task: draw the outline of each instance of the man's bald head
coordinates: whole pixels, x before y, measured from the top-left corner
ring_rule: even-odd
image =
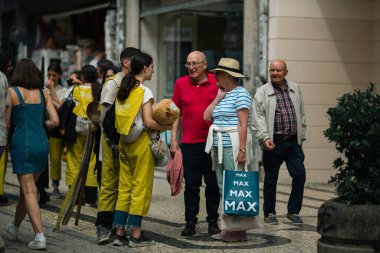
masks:
[[[280,59],[276,59],[271,62],[269,71],[272,84],[275,84],[282,88],[285,87],[286,81],[285,83],[285,78],[288,72],[286,64],[284,60]]]
[[[281,59],[276,59],[272,61],[270,65],[272,67],[273,64],[277,66],[281,66],[283,70],[287,70],[287,66],[285,61]]]
[[[200,51],[192,51],[188,56],[187,58],[186,65],[188,69],[188,72],[191,78],[196,81],[199,82],[203,81],[207,76],[205,72],[205,71],[207,67],[207,61],[206,57],[204,53]]]
[[[200,51],[192,51],[188,56],[188,58],[198,58],[200,62],[201,61],[206,61],[206,57],[204,53]]]

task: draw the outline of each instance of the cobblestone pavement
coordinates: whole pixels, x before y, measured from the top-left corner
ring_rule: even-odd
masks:
[[[290,253],[303,252],[307,253],[317,252],[316,241],[320,237],[316,231],[318,207],[325,201],[335,196],[331,185],[323,184],[306,184],[303,207],[300,214],[305,222],[302,226],[293,225],[286,217],[286,207],[291,185],[283,184],[278,185],[277,202],[277,213],[280,225],[267,225],[262,222],[262,228],[249,231],[247,242],[234,243],[230,244],[212,240],[207,233],[207,227],[204,196],[204,191],[202,187],[200,213],[198,217],[197,234],[191,237],[184,238],[180,234],[185,224],[184,217],[183,191],[179,196],[171,197],[169,185],[166,180],[166,173],[165,168],[156,168],[152,201],[148,217],[144,220],[143,225],[146,235],[157,242],[154,246],[136,249],[132,249],[127,246],[119,247],[109,245],[97,246],[96,241],[96,230],[94,224],[96,217],[97,209],[83,206],[78,227],[74,225],[74,218],[72,218],[67,226],[63,226],[60,232],[53,232],[57,217],[57,213],[62,202],[62,198],[52,198],[42,209],[44,232],[47,237],[48,247],[47,252],[132,252],[151,252],[155,253],[186,252],[235,252],[244,253],[248,252],[267,253],[271,252]],[[6,194],[10,199],[10,205],[0,207],[0,230],[3,235],[7,223],[12,220],[19,192],[19,188],[16,176],[12,174],[12,170],[9,164],[5,187]],[[33,239],[33,230],[28,219],[22,225],[21,233],[18,242],[5,241],[6,247],[5,252],[29,252],[25,245],[29,241]],[[67,187],[61,186],[61,193],[67,193]],[[262,183],[259,188],[262,192]],[[264,217],[260,216],[261,222]]]

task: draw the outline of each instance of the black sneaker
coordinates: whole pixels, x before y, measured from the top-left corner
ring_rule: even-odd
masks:
[[[104,244],[109,242],[110,238],[111,231],[110,228],[102,225],[98,225],[97,228],[97,242],[99,245]]]
[[[211,235],[217,234],[222,231],[220,229],[217,222],[215,221],[210,221],[208,225],[208,234]]]
[[[196,222],[194,221],[188,221],[184,229],[181,233],[181,236],[191,236],[195,234],[196,232],[196,227],[195,229]]]
[[[118,234],[114,234],[113,233],[112,238],[114,238],[113,242],[113,246],[121,246],[128,245],[130,241],[129,240],[124,234],[124,236],[116,235]]]
[[[132,236],[130,236],[129,242],[129,246],[133,248],[143,247],[148,246],[154,245],[155,243],[154,241],[146,237],[145,237],[143,233],[141,233],[140,238],[137,239]]]
[[[303,224],[303,221],[301,217],[297,214],[289,214],[288,212],[287,217],[287,218],[293,222],[293,224],[299,225]]]
[[[269,213],[269,216],[264,218],[265,223],[269,224],[270,225],[278,225],[278,221],[275,214],[271,213]]]
[[[46,203],[50,201],[50,197],[47,193],[46,195],[42,197],[40,195],[40,201],[39,199],[38,203],[40,207],[46,205]]]

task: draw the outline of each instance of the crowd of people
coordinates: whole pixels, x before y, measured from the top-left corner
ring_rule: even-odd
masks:
[[[152,195],[155,161],[150,145],[151,141],[150,130],[171,131],[170,152],[172,156],[178,151],[182,152],[185,184],[184,197],[186,227],[181,232],[181,236],[193,236],[197,231],[196,226],[198,219],[201,186],[204,179],[208,232],[213,239],[234,242],[247,240],[246,230],[220,230],[218,221],[227,218],[224,214],[219,215],[224,170],[257,170],[253,164],[252,143],[253,131],[263,150],[264,180],[264,222],[271,225],[278,224],[275,207],[276,201],[276,188],[280,165],[285,161],[293,181],[289,200],[287,217],[295,224],[302,224],[301,211],[305,179],[304,156],[302,149],[306,127],[302,95],[298,85],[286,79],[287,67],[284,60],[273,60],[270,65],[270,82],[259,88],[253,98],[240,82],[243,77],[239,61],[229,58],[221,58],[216,68],[208,71],[206,55],[200,51],[191,51],[186,60],[187,75],[176,79],[172,100],[181,111],[180,116],[173,124],[163,125],[154,120],[152,116],[155,100],[148,83],[154,73],[154,58],[137,48],[127,47],[120,53],[120,69],[111,61],[105,59],[97,61],[97,67],[86,65],[71,74],[69,80],[63,83],[61,66],[55,62],[48,67],[47,80],[43,81],[40,72],[31,59],[20,59],[12,70],[13,62],[5,53],[0,53],[0,149],[1,163],[0,174],[5,175],[8,151],[11,157],[13,170],[20,184],[20,195],[14,219],[7,225],[5,237],[9,240],[17,240],[19,227],[25,216],[29,215],[36,238],[26,245],[32,249],[46,249],[46,239],[43,233],[40,207],[50,201],[50,196],[61,196],[62,160],[66,162],[66,185],[71,188],[79,172],[88,133],[93,133],[95,140],[89,156],[88,172],[85,181],[84,205],[98,208],[96,220],[97,238],[98,244],[112,243],[116,246],[140,247],[155,244],[142,232],[142,220],[148,213]],[[120,139],[116,142],[105,133],[102,122],[110,109],[114,109],[115,129]],[[87,108],[94,101],[99,103],[100,125],[91,121]],[[142,120],[144,128],[134,139],[130,134],[137,118]],[[5,204],[9,201],[4,195],[4,177],[0,177],[0,202]],[[49,186],[49,174],[53,190],[50,194],[45,191]],[[4,242],[0,237],[0,247],[4,247]]]

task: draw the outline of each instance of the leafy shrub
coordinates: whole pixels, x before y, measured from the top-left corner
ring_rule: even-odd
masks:
[[[337,158],[332,166],[340,171],[330,179],[335,185],[338,196],[338,201],[346,202],[348,204],[380,204],[380,95],[376,93],[374,85],[371,83],[366,91],[355,90],[355,91],[344,95],[338,99],[337,107],[329,108],[327,112],[330,120],[330,127],[324,131],[324,134],[330,142],[334,142],[337,150],[345,156],[345,159]]]

